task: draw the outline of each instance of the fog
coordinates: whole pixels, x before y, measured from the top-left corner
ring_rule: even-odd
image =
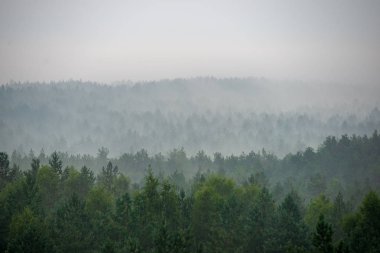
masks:
[[[0,252],[113,252],[218,253],[283,252],[380,252],[380,0],[213,0],[0,0]]]
[[[106,146],[113,156],[145,149],[151,154],[183,147],[191,155],[202,149],[207,153],[222,152],[226,154],[247,152],[264,148],[280,156],[301,150],[309,146],[316,148],[328,135],[357,134],[370,134],[379,127],[380,55],[380,15],[380,5],[378,1],[279,1],[137,1],[34,1],[5,1],[0,2],[0,56],[1,109],[0,148],[8,152],[16,149],[24,154],[31,150],[60,151],[95,154],[99,147]]]
[[[260,78],[245,78],[216,79],[211,78],[177,79],[135,83],[129,82],[110,85],[77,81],[72,81],[49,83],[11,83],[0,88],[0,126],[0,149],[10,153],[14,150],[27,154],[32,148],[36,153],[43,149],[47,154],[57,150],[74,154],[89,154],[96,155],[100,147],[109,148],[111,157],[117,157],[125,153],[134,153],[144,148],[151,155],[159,153],[166,155],[174,149],[184,148],[188,154],[193,155],[201,150],[212,156],[216,151],[226,155],[265,149],[281,157],[287,153],[301,151],[308,147],[318,148],[327,136],[356,135],[370,135],[376,130],[380,129],[380,103],[378,87],[345,86],[299,82],[279,81]]]
[[[361,85],[379,85],[380,46],[380,2],[375,0],[317,1],[287,0],[283,1],[244,0],[234,1],[174,1],[170,0],[156,1],[96,1],[2,0],[0,6],[0,82],[19,81],[41,81],[78,79],[110,83],[115,81],[126,80],[138,81],[168,78],[190,78],[198,76],[231,77],[247,77],[252,76],[283,80],[317,81]]]

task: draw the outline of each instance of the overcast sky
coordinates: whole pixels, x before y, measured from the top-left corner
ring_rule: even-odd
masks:
[[[212,1],[202,0],[138,0],[134,1],[76,0],[46,0],[34,1],[0,0],[0,83],[15,81],[40,81],[78,79],[105,82],[121,80],[146,80],[181,77],[187,78],[196,76],[239,77],[253,76],[280,79],[315,80],[325,82],[371,83],[380,85],[380,0],[280,0],[276,1],[266,0],[259,1],[251,0]]]

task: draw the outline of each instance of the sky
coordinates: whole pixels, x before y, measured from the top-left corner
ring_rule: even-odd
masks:
[[[317,81],[332,83],[369,84],[380,85],[380,1],[376,0],[219,0],[138,0],[134,1],[98,0],[0,0],[0,83],[15,81],[43,81],[77,79],[110,83],[115,81],[126,80],[138,81],[171,78],[189,78],[198,76],[231,77],[262,77],[274,79]]]

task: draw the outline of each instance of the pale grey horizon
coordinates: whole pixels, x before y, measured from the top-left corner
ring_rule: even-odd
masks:
[[[359,1],[353,0],[321,1],[293,0],[277,1],[271,0],[203,1],[171,0],[111,1],[91,0],[76,1],[38,0],[1,0],[0,5],[0,83],[15,81],[43,81],[77,79],[105,82],[124,80],[138,81],[171,78],[188,78],[197,76],[232,77],[243,77],[252,76],[279,79],[380,85],[380,1],[370,0]]]

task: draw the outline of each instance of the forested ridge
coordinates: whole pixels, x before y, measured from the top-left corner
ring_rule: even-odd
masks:
[[[146,150],[123,154],[116,158],[110,158],[107,148],[99,149],[97,156],[85,155],[73,155],[63,152],[22,154],[15,152],[11,155],[0,153],[0,213],[0,250],[7,252],[380,252],[380,136],[376,130],[372,135],[329,137],[316,149],[311,148],[279,158],[266,150],[225,156],[218,152],[211,157],[202,151],[188,157],[184,149],[177,149],[166,154],[149,155]]]
[[[225,79],[207,78],[196,78],[192,79],[177,79],[135,83],[127,82],[113,85],[109,85],[80,81],[62,81],[47,83],[14,83],[0,87],[0,150],[10,153],[14,150],[26,153],[31,149],[39,152],[42,147],[49,154],[56,150],[64,152],[96,155],[98,148],[102,146],[109,147],[111,156],[118,156],[125,152],[135,152],[142,149],[148,150],[150,154],[163,153],[183,147],[188,154],[195,155],[197,151],[202,150],[211,155],[215,152],[226,154],[246,152],[263,148],[279,156],[283,156],[290,152],[297,152],[310,146],[316,149],[326,136],[357,135],[371,135],[375,129],[380,129],[380,103],[377,88],[349,86],[313,85],[309,83],[278,81],[256,78],[229,78]]]
[[[138,0],[64,0],[0,0],[0,253],[380,253],[380,0],[309,1],[301,0]]]

